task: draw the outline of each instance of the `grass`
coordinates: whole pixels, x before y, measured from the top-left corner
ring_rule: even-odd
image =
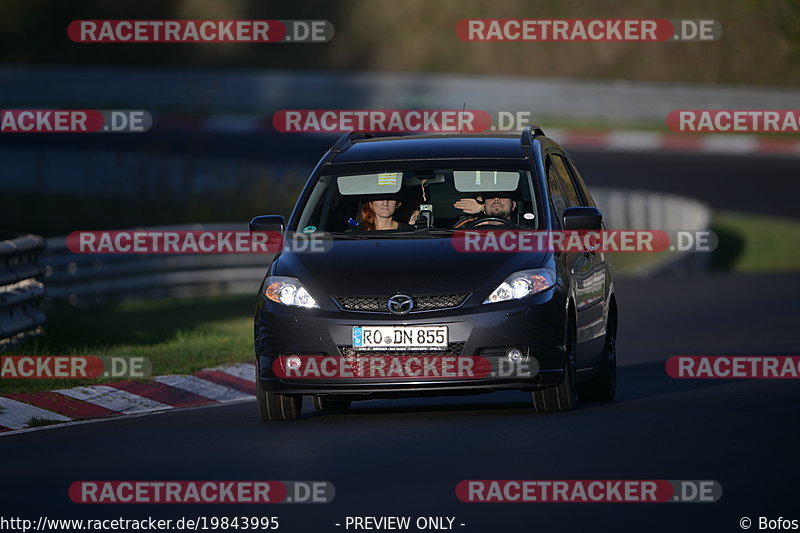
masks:
[[[715,213],[712,229],[717,233],[720,243],[712,261],[712,268],[740,272],[784,271],[800,269],[800,221],[786,218],[728,212]]]
[[[787,218],[725,211],[714,213],[711,230],[715,232],[719,240],[719,245],[713,253],[710,266],[712,270],[721,270],[737,272],[770,272],[800,270],[800,221]],[[623,275],[631,275],[668,259],[668,254],[675,252],[664,251],[656,253],[615,253],[609,254],[615,273]]]
[[[3,63],[54,64],[104,64],[159,67],[281,69],[381,71],[389,69],[411,72],[460,72],[470,74],[520,75],[534,78],[573,77],[618,80],[671,81],[760,84],[798,87],[800,72],[796,67],[800,28],[800,7],[795,0],[670,0],[643,0],[635,4],[619,0],[592,2],[573,0],[534,3],[527,0],[505,0],[499,3],[456,0],[389,2],[354,0],[347,2],[308,2],[297,6],[297,18],[313,18],[334,21],[335,37],[323,46],[288,46],[279,53],[265,54],[260,46],[221,42],[212,48],[199,43],[177,47],[166,44],[151,44],[145,59],[136,47],[99,47],[90,54],[77,54],[73,47],[63,45],[63,30],[75,16],[65,3],[47,3],[48,9],[34,8],[43,3],[26,0],[6,0],[0,3],[0,28],[5,38],[0,53]],[[550,19],[591,18],[621,19],[652,18],[718,19],[724,28],[720,41],[653,43],[631,42],[471,42],[459,40],[454,28],[460,19],[497,17]],[[237,19],[250,13],[247,2],[147,2],[150,18]],[[120,10],[128,10],[142,2],[116,2]],[[30,35],[38,35],[36,46],[31,46]],[[205,99],[189,94],[186,101]],[[96,9],[102,2],[84,2]]]
[[[605,254],[610,258],[611,264],[615,274],[630,275],[646,269],[646,268],[660,263],[666,260],[666,254],[671,252],[656,252],[652,253],[642,252],[623,252],[618,253],[611,253]]]
[[[189,373],[205,368],[227,363],[247,361],[253,357],[252,320],[254,301],[253,296],[216,296],[186,299],[132,302],[104,308],[81,310],[66,308],[55,308],[48,311],[48,322],[43,336],[35,341],[10,350],[3,355],[143,356],[150,359],[153,376],[174,373]],[[111,379],[80,380],[70,379],[0,379],[0,393],[41,391],[107,382]]]
[[[43,418],[36,417],[32,417],[28,422],[26,427],[29,428],[39,427],[57,424],[63,423],[62,421]]]

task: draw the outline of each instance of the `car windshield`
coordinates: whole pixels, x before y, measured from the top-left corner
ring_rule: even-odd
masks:
[[[511,228],[537,229],[540,210],[537,203],[530,172],[526,170],[491,169],[437,169],[396,170],[388,169],[376,172],[323,175],[317,182],[301,212],[296,228],[304,233],[325,232],[363,237],[399,236],[426,232],[441,234],[440,230],[465,229],[473,219],[491,217],[507,219]],[[392,231],[379,231],[369,222],[379,216],[390,222]]]

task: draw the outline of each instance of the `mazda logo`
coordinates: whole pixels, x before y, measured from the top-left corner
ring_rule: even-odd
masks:
[[[401,315],[407,314],[414,308],[414,303],[411,296],[403,294],[396,294],[388,299],[387,305],[388,309],[392,314]]]

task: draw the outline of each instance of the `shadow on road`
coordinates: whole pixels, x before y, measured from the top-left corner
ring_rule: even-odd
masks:
[[[359,415],[406,415],[415,416],[420,414],[451,413],[488,414],[498,416],[511,412],[515,414],[529,411],[534,416],[554,416],[546,413],[537,414],[533,411],[530,393],[519,391],[502,391],[488,394],[461,396],[445,396],[357,402],[346,412],[323,413],[312,408],[309,401],[303,418],[348,414]],[[619,388],[616,399],[612,402],[578,403],[575,411],[588,411],[602,406],[612,408],[617,405],[647,398],[727,385],[742,380],[674,379],[666,374],[664,362],[621,367],[618,371]]]

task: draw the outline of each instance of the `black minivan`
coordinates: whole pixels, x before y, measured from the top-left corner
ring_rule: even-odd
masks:
[[[534,125],[517,135],[438,135],[378,136],[364,132],[344,134],[316,165],[287,223],[282,216],[258,216],[250,222],[251,231],[282,232],[286,243],[270,264],[258,295],[254,324],[258,407],[263,421],[297,419],[304,395],[312,395],[314,407],[323,411],[347,409],[355,400],[409,396],[482,393],[503,390],[531,390],[533,409],[544,412],[572,410],[577,401],[609,401],[615,396],[617,308],[609,263],[603,251],[568,252],[553,250],[513,251],[490,249],[468,254],[460,244],[465,232],[601,230],[603,218],[569,154]],[[291,245],[299,239],[321,244],[315,247]]]

